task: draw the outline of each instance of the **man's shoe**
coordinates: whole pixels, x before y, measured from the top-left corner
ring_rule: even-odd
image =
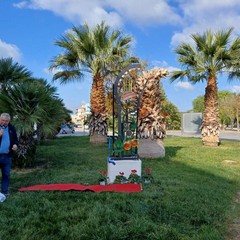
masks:
[[[6,200],[6,196],[2,193],[0,193],[0,202],[4,202]]]

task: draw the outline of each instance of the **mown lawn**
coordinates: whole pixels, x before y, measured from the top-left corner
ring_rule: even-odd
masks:
[[[168,240],[218,240],[225,239],[228,234],[228,226],[232,219],[237,217],[236,212],[240,212],[240,207],[233,199],[240,190],[240,142],[223,141],[219,147],[210,147],[202,146],[201,139],[191,138],[169,137],[165,139],[166,158],[151,160],[142,158],[143,170],[149,166],[155,181],[151,184],[144,184],[142,193],[116,193],[104,192],[100,193],[73,191],[63,192],[54,191],[44,192],[18,192],[20,187],[38,184],[63,183],[96,184],[99,171],[107,169],[107,144],[103,146],[97,146],[89,143],[89,137],[84,137],[65,137],[47,141],[38,147],[36,167],[23,170],[13,169],[11,181],[11,195],[4,203],[0,203],[0,240],[53,240],[78,239],[83,240],[108,239],[114,240],[133,239]]]

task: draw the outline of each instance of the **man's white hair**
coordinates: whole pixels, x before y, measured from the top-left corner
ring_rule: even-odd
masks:
[[[11,117],[10,116],[8,113],[2,113],[0,116],[1,117],[5,117],[10,120]]]

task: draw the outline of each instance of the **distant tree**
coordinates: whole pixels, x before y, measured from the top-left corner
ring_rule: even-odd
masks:
[[[232,121],[232,108],[234,108],[235,107],[231,104],[234,104],[234,102],[230,100],[234,94],[234,93],[227,91],[220,91],[218,92],[219,106],[219,115],[222,127],[226,126],[224,125],[229,125]]]
[[[222,126],[227,125],[229,125],[231,121],[233,121],[235,115],[233,113],[232,107],[228,99],[230,97],[234,95],[234,94],[228,91],[224,90],[222,91],[218,91],[218,95],[219,111],[219,116]],[[194,99],[192,104],[193,106],[193,111],[196,112],[203,112],[204,110],[204,95],[203,95]]]
[[[238,133],[240,130],[240,126],[239,128],[240,120],[240,94],[236,94],[235,96],[236,108],[236,119]]]
[[[193,112],[202,112],[203,114],[204,110],[204,95],[200,96],[194,99],[192,103],[193,107]]]
[[[177,107],[172,103],[168,100],[167,100],[163,106],[161,110],[162,115],[166,117],[164,118],[166,123],[166,129],[171,130],[169,129],[175,130],[179,130],[181,127],[181,115]]]
[[[171,81],[173,81],[187,77],[190,82],[195,83],[206,80],[207,86],[205,90],[203,119],[201,128],[202,140],[204,145],[215,146],[219,144],[219,135],[220,131],[219,118],[217,77],[221,73],[227,73],[229,80],[240,77],[240,61],[239,57],[240,53],[240,38],[238,37],[231,42],[231,36],[233,29],[231,28],[225,31],[218,31],[214,33],[210,30],[205,32],[203,35],[197,34],[192,34],[192,38],[194,42],[193,45],[186,43],[182,43],[176,48],[175,52],[179,55],[178,60],[182,65],[184,69],[183,70],[175,71],[171,74]]]
[[[221,90],[223,91],[218,91],[218,99],[221,99],[219,100],[224,99],[230,96],[234,95],[235,94],[231,92],[226,90]]]
[[[239,129],[239,122],[240,104],[240,96],[237,94],[232,93],[228,95],[221,99],[219,103],[220,109],[221,119],[223,126],[225,125],[229,125],[230,122],[231,124],[232,129],[234,127],[234,123],[236,123],[238,131]]]

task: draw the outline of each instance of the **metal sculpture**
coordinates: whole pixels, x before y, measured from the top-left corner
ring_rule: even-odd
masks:
[[[111,160],[115,159],[138,159],[137,151],[138,139],[137,125],[138,121],[138,110],[140,106],[140,101],[144,88],[140,92],[136,92],[136,81],[139,74],[142,70],[140,64],[132,64],[127,67],[123,69],[116,79],[113,84],[113,94],[114,98],[113,103],[113,124],[115,121],[116,115],[114,109],[114,100],[116,100],[117,108],[117,121],[118,125],[117,130],[117,136],[115,136],[114,125],[113,126],[113,136],[109,142],[109,156]]]

